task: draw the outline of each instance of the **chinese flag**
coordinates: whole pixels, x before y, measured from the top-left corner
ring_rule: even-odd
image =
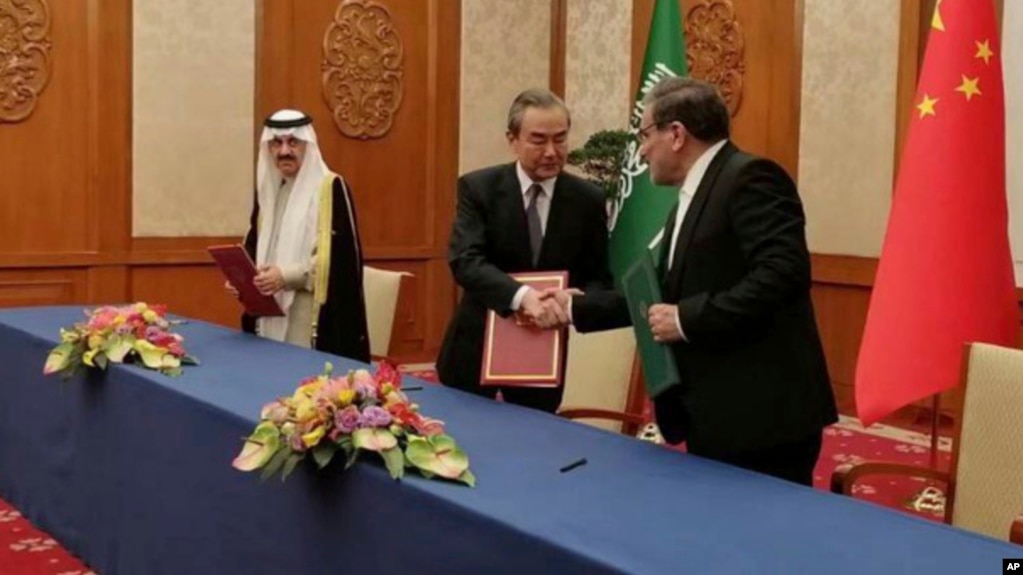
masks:
[[[998,30],[992,0],[939,0],[935,9],[887,229],[857,365],[855,388],[858,415],[866,426],[908,404],[956,386],[959,382],[963,343],[979,341],[1014,347],[1020,328],[1007,226],[1004,95]]]

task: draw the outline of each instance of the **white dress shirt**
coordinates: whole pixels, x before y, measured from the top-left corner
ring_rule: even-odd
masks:
[[[520,163],[516,162],[516,171],[522,196],[524,212],[528,207],[530,199],[528,193],[531,186],[535,183],[541,185],[544,193],[536,197],[537,207],[541,223],[541,229],[545,235],[549,215],[550,207],[555,185],[556,177],[534,182],[526,173]],[[516,312],[521,306],[522,300],[530,288],[524,285],[514,295],[509,308]]]

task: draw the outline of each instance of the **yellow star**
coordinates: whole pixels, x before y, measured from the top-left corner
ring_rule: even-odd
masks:
[[[923,118],[928,115],[935,116],[936,114],[935,106],[939,100],[938,98],[931,98],[925,93],[921,102],[916,107],[919,111],[919,118]]]
[[[970,101],[974,95],[983,95],[978,86],[979,78],[980,77],[971,79],[963,75],[962,78],[962,84],[955,90],[963,93],[968,101]]]
[[[989,64],[989,60],[994,54],[989,45],[989,40],[985,40],[982,44],[980,41],[975,42],[978,49],[977,53],[975,54],[975,58],[979,58],[984,60],[985,64]]]
[[[941,17],[940,10],[942,0],[937,0],[932,19],[931,27],[940,31],[945,31],[944,23]]]

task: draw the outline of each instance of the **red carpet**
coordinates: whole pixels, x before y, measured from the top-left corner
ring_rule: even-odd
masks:
[[[923,434],[883,425],[875,425],[866,430],[853,418],[844,418],[841,422],[826,429],[820,458],[815,469],[814,486],[819,489],[829,490],[832,471],[840,464],[868,460],[876,460],[927,467],[930,459],[929,437]],[[861,479],[854,487],[854,495],[859,499],[902,510],[930,519],[941,521],[944,513],[930,505],[935,502],[929,497],[919,497],[929,487],[928,493],[935,493],[934,486],[943,493],[944,485],[934,482],[897,476],[880,475]],[[949,449],[950,440],[943,438],[939,447],[938,468],[945,470],[949,468],[951,456]]]
[[[929,457],[927,437],[922,434],[891,427],[876,425],[866,430],[855,420],[844,417],[842,422],[826,430],[820,459],[815,471],[815,487],[828,490],[832,470],[839,464],[869,459],[927,466]],[[7,503],[0,498],[0,575],[96,575],[45,533],[35,528]],[[879,476],[861,481],[855,488],[857,498],[903,510],[940,522],[941,513],[926,509],[928,500],[924,499],[922,507],[919,495],[931,483],[898,477]],[[429,381],[436,381],[436,374],[431,371],[408,371],[410,375]],[[950,457],[947,445],[943,445],[938,464],[947,469]]]
[[[45,533],[35,528],[4,500],[0,499],[0,575],[96,575],[70,554]]]

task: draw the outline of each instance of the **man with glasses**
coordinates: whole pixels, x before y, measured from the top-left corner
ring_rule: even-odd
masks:
[[[672,347],[682,383],[664,392],[654,400],[657,420],[666,439],[674,444],[686,440],[688,452],[811,486],[813,468],[820,453],[822,429],[838,419],[810,296],[811,278],[803,209],[794,183],[777,163],[745,153],[729,141],[729,113],[715,86],[694,79],[666,78],[648,93],[639,133],[640,151],[654,183],[678,189],[678,207],[667,216],[660,268],[663,303],[649,307],[648,320],[655,340]],[[615,292],[591,292],[571,299],[559,294],[558,300],[571,307],[575,327],[582,332],[627,326],[630,318],[623,298]]]

